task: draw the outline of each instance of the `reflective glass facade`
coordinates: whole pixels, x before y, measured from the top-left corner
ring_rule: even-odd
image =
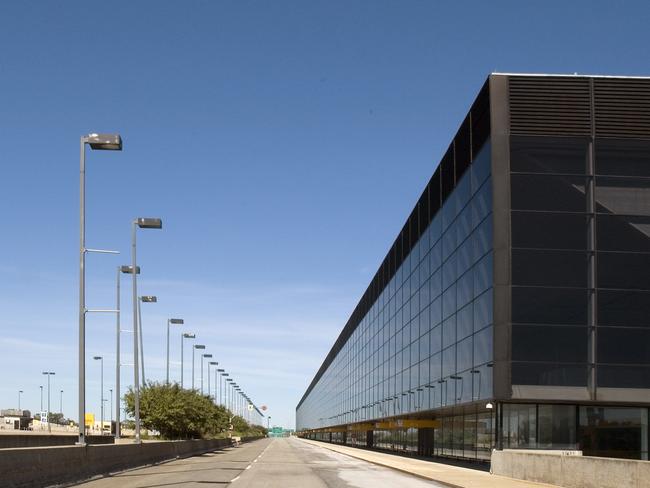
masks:
[[[650,388],[650,81],[594,77],[491,75],[362,299],[296,409],[297,426],[306,436],[327,441],[432,456],[488,460],[492,448],[543,449],[579,449],[585,454],[648,459]]]
[[[492,372],[490,366],[492,358],[492,242],[490,158],[489,142],[480,152],[381,294],[298,411],[298,428],[310,428],[376,419],[465,403],[492,397]]]

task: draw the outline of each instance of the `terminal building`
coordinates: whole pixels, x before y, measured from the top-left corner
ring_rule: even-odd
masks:
[[[297,429],[302,436],[331,442],[434,456],[488,461],[493,448],[582,450],[584,455],[648,459],[650,388],[650,79],[622,77],[491,74],[487,80],[379,268],[296,408]]]

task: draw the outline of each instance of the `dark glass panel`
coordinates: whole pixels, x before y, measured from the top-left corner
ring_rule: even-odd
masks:
[[[509,448],[535,448],[537,444],[536,435],[537,431],[536,424],[536,405],[503,404],[503,437],[504,447]]]
[[[441,174],[442,201],[444,202],[452,191],[455,185],[454,154],[454,147],[452,143],[443,157],[440,164]]]
[[[584,138],[511,136],[510,158],[511,172],[586,174],[588,141]]]
[[[579,434],[580,446],[583,451],[584,455],[593,456],[627,458],[638,459],[647,458],[648,446],[648,408],[630,408],[582,406],[579,410]]]
[[[493,357],[493,327],[487,327],[474,335],[474,365],[480,365],[492,361]]]
[[[493,265],[492,254],[490,253],[480,260],[474,267],[474,296],[476,297],[493,285]]]
[[[641,215],[650,216],[650,179],[632,178],[600,177],[596,177],[596,198],[597,212],[630,215]]]
[[[491,144],[487,142],[475,157],[470,168],[471,168],[471,173],[472,193],[475,193],[480,187],[490,174],[491,170]]]
[[[466,306],[457,312],[457,335],[458,339],[465,338],[473,333],[473,306],[470,302],[470,304]]]
[[[512,249],[512,285],[547,286],[585,287],[587,279],[587,257],[585,253],[573,251],[561,251],[517,250]]]
[[[491,324],[493,320],[493,299],[492,288],[475,299],[474,304],[474,331],[478,331],[484,327]]]
[[[626,140],[606,139],[597,139],[595,146],[595,164],[596,174],[601,175],[636,176],[641,176],[650,177],[650,141],[624,139]]]
[[[442,376],[447,377],[455,374],[456,370],[456,346],[452,346],[442,351],[443,360],[442,365]]]
[[[646,366],[610,365],[598,365],[597,370],[597,382],[599,387],[622,388],[650,388],[650,367]]]
[[[512,360],[517,361],[541,361],[558,363],[563,362],[587,362],[588,332],[587,327],[518,325],[513,325],[512,330]]]
[[[650,327],[650,292],[639,291],[617,290],[598,290],[598,324],[604,326]]]
[[[602,251],[621,251],[644,252],[650,252],[650,217],[646,216],[626,216],[610,214],[599,214],[597,217],[597,248]]]
[[[569,176],[525,175],[512,174],[511,179],[511,205],[513,210],[529,210],[582,212],[586,211],[585,178]]]
[[[586,325],[587,321],[587,303],[588,295],[586,290],[577,289],[526,287],[512,287],[512,323],[549,324]]]
[[[597,254],[597,269],[598,287],[603,288],[626,289],[641,289],[650,290],[650,254],[626,253],[613,253],[601,252]]]
[[[492,202],[492,189],[491,180],[488,179],[483,185],[480,190],[476,193],[472,199],[472,218],[473,226],[475,226],[479,223],[491,212]]]
[[[538,405],[538,448],[567,449],[576,449],[576,406],[572,405]]]
[[[443,340],[443,347],[448,347],[456,342],[456,316],[454,315],[444,321],[442,325],[443,329]]]
[[[513,211],[511,219],[512,225],[512,247],[525,248],[572,249],[586,249],[587,241],[587,217],[581,214],[532,212],[525,212]]]
[[[523,385],[544,385],[567,386],[586,386],[588,369],[586,364],[550,363],[540,363],[512,362],[512,383]]]
[[[650,364],[650,329],[640,328],[602,327],[598,329],[598,354],[597,359],[599,363],[640,364]]]
[[[463,340],[462,340],[457,343],[457,371],[464,371],[470,369],[473,365],[473,337],[469,337]]]

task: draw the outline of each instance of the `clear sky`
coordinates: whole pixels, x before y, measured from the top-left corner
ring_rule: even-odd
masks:
[[[180,332],[191,330],[256,403],[268,405],[272,422],[292,427],[297,403],[387,251],[490,71],[650,75],[650,4],[646,1],[462,1],[160,1],[2,2],[0,7],[0,192],[2,232],[0,242],[0,408],[17,407],[17,390],[24,390],[21,407],[37,411],[43,370],[55,371],[51,410],[59,411],[59,390],[64,389],[64,414],[76,418],[77,364],[79,137],[90,132],[121,132],[125,144],[123,153],[87,152],[87,245],[122,251],[120,257],[89,255],[87,306],[112,309],[115,299],[115,267],[129,262],[130,222],[136,216],[162,216],[165,229],[139,233],[140,292],[159,296],[159,302],[142,309],[147,377],[164,380],[165,323],[168,316],[184,317],[186,326],[172,330],[172,378],[179,379]],[[114,386],[114,317],[91,315],[87,322],[88,356],[105,355],[105,390]],[[88,360],[87,410],[99,413],[99,364]],[[130,329],[129,280],[123,280],[124,327]],[[123,350],[131,364],[132,336],[123,336]],[[131,384],[132,368],[123,366],[123,385]]]

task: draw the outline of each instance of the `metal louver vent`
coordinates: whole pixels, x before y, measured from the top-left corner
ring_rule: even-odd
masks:
[[[644,79],[594,79],[595,130],[596,135],[602,137],[617,137],[650,138],[650,80]]]
[[[590,93],[589,82],[588,78],[556,77],[541,77],[513,76],[509,79],[510,117],[511,134],[536,135],[587,135],[591,134],[590,111]]]

